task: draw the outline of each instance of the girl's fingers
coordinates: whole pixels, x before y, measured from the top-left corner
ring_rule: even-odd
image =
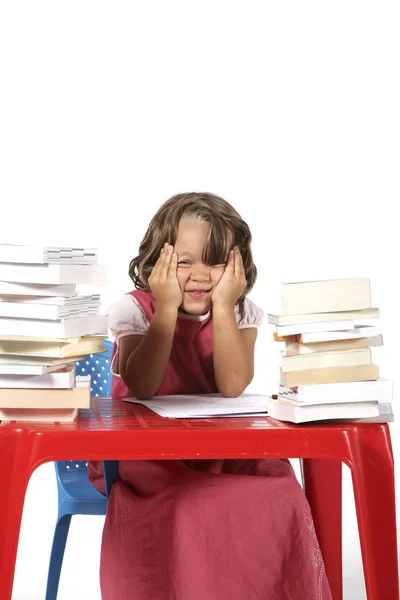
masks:
[[[160,256],[160,267],[159,274],[162,278],[166,278],[168,274],[168,271],[172,253],[172,249],[173,247],[167,243],[165,243],[161,253]]]
[[[232,248],[229,253],[227,263],[225,270],[232,274],[235,272],[235,262],[234,251]]]
[[[170,260],[168,274],[169,276],[176,277],[177,271],[177,254],[174,252],[173,252]]]
[[[238,247],[236,247],[235,250],[235,271],[238,275],[242,271],[244,271],[243,259],[240,251]]]

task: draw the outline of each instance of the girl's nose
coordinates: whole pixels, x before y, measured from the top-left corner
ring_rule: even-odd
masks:
[[[199,266],[195,267],[194,268],[191,275],[191,279],[198,281],[205,281],[210,279],[211,266],[204,265],[203,266]]]

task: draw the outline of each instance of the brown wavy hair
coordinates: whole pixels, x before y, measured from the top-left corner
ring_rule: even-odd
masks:
[[[230,204],[222,198],[214,194],[193,192],[178,194],[172,197],[162,205],[152,219],[139,248],[139,254],[131,260],[129,267],[129,274],[136,288],[149,291],[148,279],[152,270],[159,257],[161,249],[166,242],[175,245],[179,223],[182,218],[195,218],[200,222],[209,224],[208,236],[204,249],[203,258],[204,264],[213,265],[223,263],[230,249],[234,246],[238,246],[242,256],[247,284],[245,289],[238,301],[242,301],[254,285],[257,275],[257,270],[252,258],[251,245],[252,236],[247,224]]]

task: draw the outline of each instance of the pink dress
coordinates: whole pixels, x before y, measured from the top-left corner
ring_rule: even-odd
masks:
[[[112,487],[103,534],[101,554],[100,579],[103,600],[332,600],[308,503],[287,459],[237,460],[154,461],[119,461],[120,479]],[[194,318],[190,315],[179,315],[170,360],[158,395],[216,392],[212,358],[212,315],[208,314]],[[155,308],[154,297],[148,292],[134,291],[116,303],[110,312],[110,326],[117,341],[114,350],[113,371],[118,372],[118,341],[122,335],[145,333]],[[262,312],[246,298],[243,313],[236,312],[238,327],[253,327],[261,324]],[[104,482],[100,464],[92,461],[89,465],[89,476],[93,484],[104,493]],[[128,397],[133,396],[116,375],[113,379],[113,396]]]

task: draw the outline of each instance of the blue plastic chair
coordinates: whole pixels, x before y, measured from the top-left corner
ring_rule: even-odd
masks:
[[[45,600],[56,600],[65,548],[72,516],[77,514],[84,515],[106,515],[108,497],[112,484],[118,477],[118,461],[103,461],[107,494],[107,497],[94,488],[88,480],[88,472],[87,461],[61,461],[55,463],[58,493],[58,512],[50,558]],[[91,396],[110,396],[111,384],[110,362],[113,344],[110,340],[105,340],[104,344],[107,349],[105,353],[89,355],[76,363],[76,375],[91,375]]]

